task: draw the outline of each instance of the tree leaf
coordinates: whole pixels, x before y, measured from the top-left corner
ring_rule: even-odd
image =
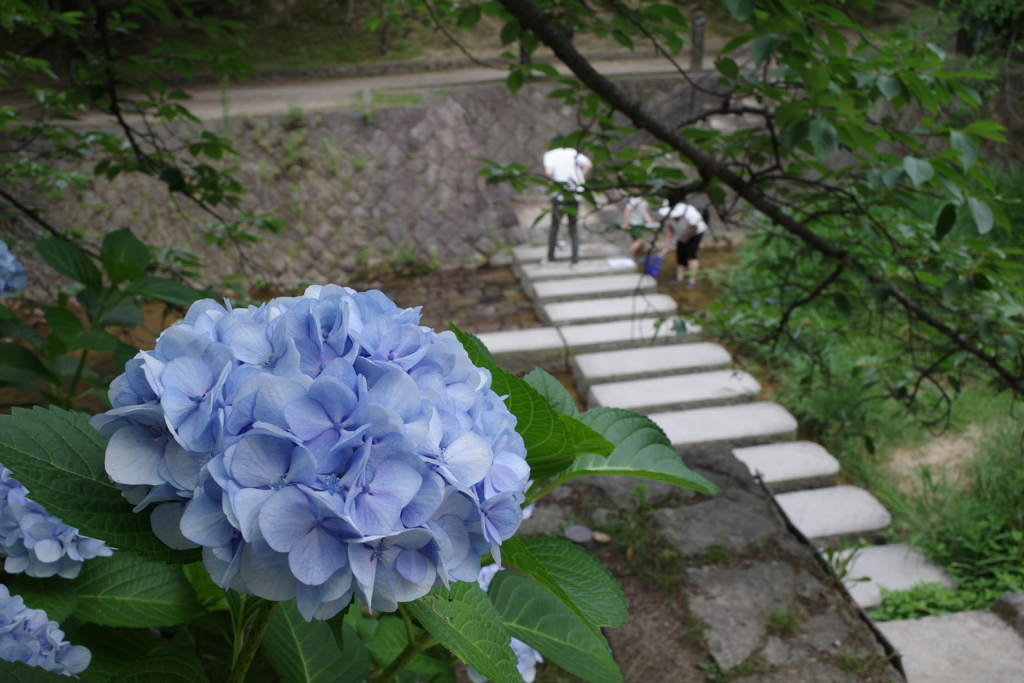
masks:
[[[581,416],[582,421],[615,445],[613,452],[606,458],[594,454],[577,458],[565,474],[570,478],[587,475],[614,475],[634,477],[660,481],[710,494],[717,492],[715,485],[688,468],[659,427],[647,417],[630,411],[616,408],[601,407],[588,411]]]
[[[142,310],[129,298],[124,298],[114,306],[104,311],[98,322],[100,326],[134,327],[145,323],[145,316]]]
[[[41,578],[31,577],[26,574],[18,574],[9,585],[10,594],[21,596],[28,607],[45,611],[49,619],[61,622],[65,621],[73,613],[78,602],[78,598],[71,581],[60,577]]]
[[[11,662],[0,658],[0,679],[5,683],[68,683],[68,677],[48,671],[40,667],[32,666],[19,661]]]
[[[71,346],[84,330],[81,322],[75,314],[65,308],[58,306],[49,307],[45,312],[45,317],[47,324],[50,328],[52,333],[66,345]]]
[[[525,546],[550,574],[584,614],[591,625],[615,627],[622,626],[627,620],[627,604],[622,590],[608,569],[591,554],[576,544],[564,539],[540,536],[522,540]],[[505,544],[502,548],[502,559],[505,560]]]
[[[502,543],[502,563],[515,568],[541,585],[557,599],[574,613],[598,634],[601,624],[592,622],[583,610],[574,600],[549,571],[547,567],[532,552],[522,540],[513,537]]]
[[[92,654],[92,659],[87,669],[78,677],[87,683],[106,683],[113,675],[142,658],[152,656],[161,651],[164,645],[163,641],[147,628],[122,628],[92,625],[79,629],[72,640],[73,644],[86,646]]]
[[[541,395],[558,413],[576,418],[579,414],[576,404],[569,392],[560,381],[540,367],[536,368],[522,378]]]
[[[978,230],[978,233],[982,235],[986,234],[992,229],[994,222],[994,216],[990,207],[983,201],[973,197],[968,197],[967,202]]]
[[[915,187],[919,187],[933,177],[934,173],[934,169],[929,161],[908,156],[903,158],[903,168],[913,183]]]
[[[455,582],[449,590],[437,586],[424,597],[405,605],[434,638],[466,664],[496,683],[523,683],[516,665],[516,659],[510,647],[510,637],[489,598],[475,582]],[[551,596],[550,601],[573,615]],[[500,576],[512,572],[499,572]],[[547,594],[539,585],[538,590]]]
[[[715,61],[715,65],[718,71],[728,78],[735,79],[739,77],[739,68],[737,64],[733,59],[726,57],[718,57]]]
[[[14,408],[11,415],[0,415],[0,460],[29,491],[32,499],[84,535],[102,540],[112,547],[120,548],[151,559],[173,563],[191,563],[201,559],[201,550],[174,550],[162,543],[152,532],[148,513],[132,513],[132,507],[109,480],[104,469],[105,440],[88,423],[88,416],[54,407],[44,409],[36,407],[31,410]]]
[[[823,161],[838,150],[839,140],[836,130],[831,124],[826,121],[819,119],[815,119],[809,122],[808,133],[808,137],[814,150],[815,155],[819,161]]]
[[[992,120],[982,120],[976,121],[968,126],[964,131],[966,133],[980,136],[999,142],[1006,142],[1006,138],[1003,134],[1008,129]]]
[[[729,11],[736,20],[741,21],[746,21],[753,16],[755,8],[755,0],[726,0],[726,4]]]
[[[506,86],[510,92],[515,93],[519,91],[525,82],[525,77],[524,70],[518,68],[512,70],[506,80]]]
[[[951,148],[959,152],[961,163],[965,171],[971,167],[976,162],[978,155],[978,150],[973,140],[966,133],[954,130],[950,132],[950,144]]]
[[[904,91],[904,87],[901,81],[897,78],[890,76],[880,76],[876,81],[877,88],[887,100],[892,101],[898,98]]]
[[[8,342],[0,342],[0,381],[11,382],[28,382],[48,377],[55,378],[54,373],[30,350],[19,344]]]
[[[511,572],[499,572],[492,581],[488,593],[508,632],[537,650],[544,656],[563,669],[592,683],[621,683],[623,677],[611,654],[606,641],[533,579]]]
[[[771,57],[780,43],[780,38],[777,34],[771,33],[761,35],[755,40],[751,46],[751,56],[759,67],[761,65]]]
[[[955,205],[951,203],[947,203],[942,209],[936,221],[935,234],[935,240],[938,242],[954,227],[956,218],[956,209]]]
[[[102,277],[100,272],[87,254],[78,247],[67,240],[52,237],[36,241],[36,247],[40,255],[46,263],[59,273],[71,279],[84,285],[95,293],[99,293],[102,287]]]
[[[346,633],[344,655],[337,645],[331,628],[326,622],[317,620],[306,622],[296,607],[294,599],[278,604],[263,641],[267,659],[280,676],[288,683],[356,683],[365,679],[369,669],[369,655],[356,635]]]
[[[195,659],[189,659],[175,655],[164,654],[144,658],[120,670],[110,679],[110,683],[194,683],[208,680],[202,667]]]
[[[161,627],[181,624],[204,612],[192,587],[179,568],[161,563],[149,561],[122,550],[109,557],[98,557],[83,563],[81,574],[71,582],[79,598],[73,616],[84,621],[107,626],[140,627]]]
[[[124,228],[107,234],[102,241],[101,256],[109,278],[112,284],[117,284],[125,280],[131,280],[144,276],[150,261],[150,256],[147,247],[131,233],[130,229]]]
[[[204,298],[205,294],[169,279],[148,276],[134,280],[125,288],[124,293],[131,296],[141,296],[180,306],[188,306],[197,300]]]
[[[499,396],[509,396],[505,400],[506,406],[517,418],[516,431],[523,437],[527,452],[527,461],[531,468],[531,477],[542,482],[572,464],[574,456],[571,438],[558,414],[538,392],[526,382],[499,368],[481,341],[473,335],[462,332],[453,324],[449,325],[469,355],[470,359],[475,365],[488,369],[492,376],[492,388]]]
[[[83,332],[73,343],[69,345],[69,349],[85,349],[110,352],[115,350],[120,341],[106,331],[98,330]]]

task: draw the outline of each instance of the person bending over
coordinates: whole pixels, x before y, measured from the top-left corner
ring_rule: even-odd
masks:
[[[685,269],[688,273],[688,278],[684,285],[687,289],[695,287],[697,272],[699,268],[698,251],[701,239],[708,227],[704,216],[698,208],[683,202],[679,202],[670,208],[666,202],[659,210],[660,215],[666,217],[665,225],[668,232],[668,237],[664,251],[667,252],[674,239],[676,240],[677,266],[677,276],[671,282],[675,284],[683,283]]]

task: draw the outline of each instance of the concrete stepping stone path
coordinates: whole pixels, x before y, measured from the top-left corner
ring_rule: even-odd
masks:
[[[662,294],[642,294],[557,303],[541,304],[537,313],[543,322],[554,326],[603,322],[635,318],[668,316],[676,312],[676,301],[669,296]]]
[[[573,359],[573,371],[577,387],[585,396],[591,385],[609,382],[615,382],[723,369],[731,362],[731,354],[718,344],[703,342],[695,342],[684,345],[633,348],[614,351],[576,355]]]
[[[579,259],[591,259],[604,258],[624,255],[624,250],[616,245],[601,243],[584,243],[579,245]],[[536,263],[546,260],[548,250],[547,246],[533,246],[525,245],[512,249],[513,261],[518,264]],[[571,245],[558,246],[555,251],[555,259],[568,261],[571,257]]]
[[[569,325],[558,328],[565,342],[568,353],[572,356],[577,354],[606,351],[666,344],[679,344],[689,340],[678,337],[669,324],[656,326],[657,317],[646,317],[638,319],[632,318],[612,322]]]
[[[882,603],[881,587],[891,590],[907,590],[920,583],[936,583],[952,588],[956,585],[943,569],[929,562],[922,551],[905,543],[898,543],[847,550],[840,555],[844,559],[854,555],[847,566],[846,587],[851,596],[864,610],[875,607]]]
[[[588,408],[602,406],[622,408],[646,414],[658,412],[745,403],[756,399],[761,389],[757,380],[744,371],[727,369],[685,375],[658,377],[595,385],[590,388],[587,400]]]
[[[816,443],[808,441],[799,441],[734,449],[732,454],[747,466],[752,475],[760,474],[775,494],[798,490],[833,486],[837,484],[840,463],[826,449]]]
[[[695,409],[651,414],[650,418],[661,428],[674,446],[680,450],[713,444],[721,444],[735,447],[794,440],[798,421],[784,408],[773,402],[753,402],[739,405]]]
[[[656,281],[648,275],[635,273],[624,273],[595,277],[553,280],[539,282],[532,284],[532,297],[540,303],[551,303],[593,299],[600,297],[627,296],[654,293],[656,288]]]
[[[524,263],[520,269],[520,277],[525,280],[536,283],[551,280],[585,278],[623,273],[636,272],[636,263],[627,257],[608,257],[608,258],[580,260],[574,267],[569,261],[562,261],[531,263]]]
[[[860,539],[877,540],[881,532],[891,524],[892,516],[872,494],[859,487],[843,485],[839,486],[783,493],[776,496],[776,500],[793,525],[809,539],[822,546],[837,546],[844,542],[855,541]]]
[[[990,611],[965,611],[951,614],[877,623],[878,628],[901,654],[902,663],[907,676],[907,683],[1019,683],[1024,680],[1024,641],[1016,631]]]

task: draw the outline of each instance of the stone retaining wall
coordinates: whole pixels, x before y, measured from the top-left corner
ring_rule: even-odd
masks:
[[[501,84],[424,92],[406,99],[420,103],[371,110],[260,118],[238,118],[206,124],[217,132],[229,131],[241,156],[229,162],[240,167],[239,180],[249,189],[248,207],[277,214],[287,225],[281,236],[265,235],[262,243],[225,251],[205,245],[202,236],[208,216],[179,198],[171,201],[162,183],[140,175],[118,176],[113,182],[95,178],[77,199],[71,196],[49,211],[51,222],[83,232],[91,242],[109,231],[129,226],[149,244],[186,249],[203,257],[205,281],[240,273],[248,275],[255,283],[293,287],[303,282],[336,281],[407,267],[477,265],[508,246],[523,241],[526,236],[509,204],[514,192],[506,186],[488,187],[476,174],[483,165],[477,157],[519,163],[539,172],[540,158],[553,134],[576,128],[576,110],[546,96],[556,85],[547,83],[528,85],[513,95]],[[626,86],[643,97],[658,98],[676,86],[670,79],[630,80]]]

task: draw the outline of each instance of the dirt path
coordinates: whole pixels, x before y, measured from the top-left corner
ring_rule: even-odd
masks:
[[[509,73],[503,68],[474,67],[444,71],[425,72],[366,77],[229,84],[225,98],[219,86],[198,86],[187,89],[192,98],[186,105],[201,120],[215,120],[224,117],[226,103],[228,116],[252,115],[261,116],[285,114],[291,107],[298,107],[307,112],[364,107],[364,93],[376,90],[428,90],[450,87],[503,82]],[[675,73],[675,67],[665,59],[619,59],[594,61],[593,66],[602,74],[612,77],[646,76]],[[102,125],[107,117],[97,114],[83,116],[79,121],[89,125]],[[707,56],[703,65],[705,69],[713,68],[713,56]],[[559,63],[556,67],[563,76],[569,74],[568,68]]]

